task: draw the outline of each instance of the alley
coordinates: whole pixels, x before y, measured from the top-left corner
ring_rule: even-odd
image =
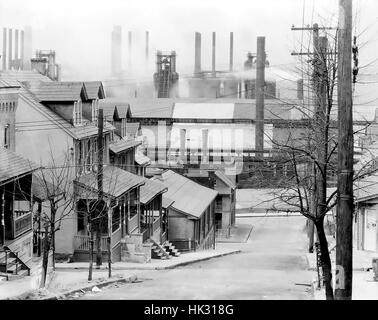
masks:
[[[142,271],[137,273],[140,282],[123,285],[119,287],[109,287],[98,293],[88,293],[79,299],[308,299],[312,298],[310,291],[311,272],[307,270],[307,264],[305,256],[305,235],[303,231],[305,221],[303,217],[269,217],[237,218],[237,224],[252,224],[254,228],[247,243],[220,244],[224,246],[238,247],[242,249],[242,253],[215,259],[170,270],[156,271]]]

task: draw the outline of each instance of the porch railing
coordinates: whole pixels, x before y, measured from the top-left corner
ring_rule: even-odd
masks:
[[[129,228],[128,232],[131,233],[136,229],[138,228],[138,214],[137,214],[132,217],[133,218],[128,219],[128,230]]]
[[[147,241],[149,237],[149,232],[148,232],[149,230],[147,229],[143,231],[142,234],[142,239],[143,243]]]
[[[90,249],[90,237],[87,235],[75,235],[74,238],[74,248],[75,250],[84,251],[89,251]],[[121,240],[121,228],[119,228],[113,232],[111,238],[111,247],[114,248]],[[108,236],[106,235],[102,235],[101,238],[101,250],[104,251],[108,251]],[[96,250],[96,237],[94,237],[94,250]]]
[[[114,248],[121,240],[122,236],[121,227],[120,227],[112,233],[111,242],[111,247]]]
[[[160,217],[158,217],[153,223],[153,232],[154,232],[160,228]]]
[[[162,239],[161,243],[163,243],[168,240],[167,236],[167,232],[166,232],[162,233],[162,235],[161,239]]]
[[[32,229],[32,214],[29,210],[29,212],[23,212],[17,211],[19,212],[15,212],[14,217],[14,229],[13,227],[14,233],[14,238],[15,238],[24,233]]]
[[[208,248],[214,247],[214,227],[212,227],[205,238],[199,246],[198,250],[203,250],[210,249]]]

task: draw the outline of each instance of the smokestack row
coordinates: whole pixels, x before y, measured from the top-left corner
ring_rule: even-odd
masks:
[[[201,72],[201,33],[199,32],[195,32],[195,43],[194,74],[198,76]],[[212,71],[213,75],[215,75],[216,69],[216,32],[212,32]],[[230,36],[229,65],[229,70],[233,72],[233,42],[234,44],[233,37],[233,32],[230,32]]]
[[[114,26],[111,35],[111,71],[114,76],[122,72],[122,27],[118,25],[119,26]],[[133,71],[132,70],[132,33],[130,30],[128,33],[128,58],[127,67],[129,72]],[[148,64],[149,58],[149,33],[147,30],[145,33],[145,57],[146,69]]]
[[[30,60],[32,56],[32,38],[31,27],[27,26],[25,30],[11,29],[3,28],[3,38],[2,61],[2,70],[13,70],[11,69],[20,70],[30,70],[31,63]],[[14,35],[14,45],[13,42],[13,33]]]

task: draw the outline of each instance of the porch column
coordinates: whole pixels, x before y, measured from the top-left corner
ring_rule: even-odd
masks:
[[[126,214],[126,203],[124,200],[123,205],[123,212],[122,227],[122,237],[125,237],[126,233],[126,217],[127,219]]]
[[[159,211],[160,227],[160,242],[162,245],[163,239],[163,235],[162,237],[163,231],[163,222],[162,218],[163,220],[162,213],[162,201],[161,197],[163,196],[159,195],[158,200]]]

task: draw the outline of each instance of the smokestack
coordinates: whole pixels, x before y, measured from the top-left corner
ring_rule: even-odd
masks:
[[[20,37],[20,52],[19,67],[20,67],[22,71],[24,67],[24,36],[24,30],[21,30]]]
[[[113,30],[111,36],[112,40],[111,49],[111,70],[113,75],[118,74],[120,71],[121,73],[122,65],[121,59],[122,55],[122,31],[121,26],[113,26]]]
[[[32,47],[32,30],[31,26],[25,26],[24,31],[24,39],[23,52],[21,53],[23,57],[23,69],[26,70],[31,70]]]
[[[180,158],[181,162],[186,163],[186,157],[185,153],[186,143],[186,129],[180,129]]]
[[[209,159],[208,158],[209,153],[208,146],[208,129],[203,129],[202,132],[202,155],[201,164],[207,164]]]
[[[146,47],[145,48],[145,52],[146,64],[148,63],[149,57],[149,33],[150,32],[146,31],[145,36],[145,40],[146,44],[145,42]]]
[[[194,71],[195,75],[199,74],[201,71],[201,33],[197,32],[195,32],[195,62]]]
[[[15,31],[15,53],[13,65],[15,69],[18,69],[19,67],[19,35],[19,31],[17,28]]]
[[[130,30],[128,33],[128,71],[131,71],[132,67],[132,33]]]
[[[265,37],[257,37],[257,47],[256,70],[256,118],[255,141],[255,149],[257,152],[256,157],[263,159],[264,141],[264,98],[265,76],[265,62],[266,58],[265,51]]]
[[[6,70],[7,68],[7,29],[5,28],[3,28],[3,45],[2,62],[2,70]]]
[[[9,39],[8,46],[9,44],[8,51],[8,59],[9,63],[8,65],[9,67],[7,68],[12,69],[13,65],[13,60],[12,51],[13,47],[12,40],[12,29],[9,29]]]
[[[229,60],[230,58],[229,63],[229,71],[233,71],[233,32],[230,32],[230,55]]]
[[[214,74],[215,76],[215,63],[216,55],[215,57],[216,45],[216,34],[214,31],[212,34],[212,71]]]
[[[54,55],[51,51],[48,57],[48,75],[50,79],[55,79],[55,53]]]

